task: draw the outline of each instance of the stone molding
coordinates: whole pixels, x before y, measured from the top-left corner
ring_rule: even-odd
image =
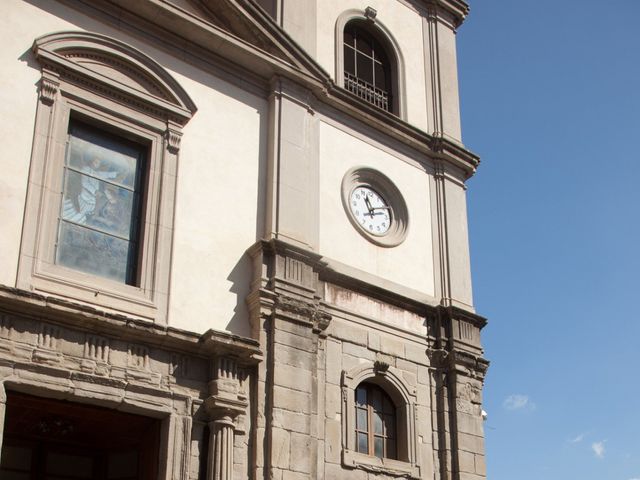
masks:
[[[334,31],[335,81],[330,81],[329,85],[335,85],[344,90],[344,29],[347,23],[353,20],[361,20],[366,22],[382,41],[384,45],[392,63],[391,67],[393,82],[394,113],[386,112],[390,116],[399,118],[406,121],[407,110],[405,60],[398,42],[392,32],[379,18],[376,10],[371,7],[367,7],[363,10],[359,9],[348,9],[337,16]],[[355,95],[351,95],[352,99],[363,105],[371,105]]]
[[[108,313],[92,307],[55,297],[0,285],[0,338],[10,338],[15,328],[15,318],[23,318],[35,321],[46,318],[48,324],[57,325],[61,327],[86,332],[92,338],[118,337],[124,341],[144,343],[152,348],[169,348],[174,354],[193,355],[208,358],[222,354],[230,354],[237,358],[238,364],[244,366],[254,366],[262,360],[262,354],[257,341],[225,332],[210,330],[202,334],[198,334],[171,327],[154,324],[136,318],[114,313]],[[91,354],[93,348],[84,346],[83,349],[89,358],[94,358],[96,354]]]
[[[404,477],[414,479],[421,479],[421,469],[418,454],[418,444],[416,418],[416,389],[408,385],[402,378],[402,372],[391,366],[383,360],[378,360],[372,364],[368,363],[342,372],[341,388],[342,392],[342,465],[347,468],[358,469],[374,473],[379,473],[395,477]],[[398,459],[379,458],[359,453],[355,450],[355,428],[356,424],[355,413],[355,388],[365,381],[377,384],[391,397],[396,407],[396,418]]]
[[[258,28],[268,32],[272,40],[288,51],[289,62],[275,55],[265,55],[263,51],[248,41],[244,42],[218,27],[187,14],[183,10],[168,2],[126,2],[122,0],[97,0],[90,5],[72,5],[76,8],[90,9],[93,15],[102,15],[105,21],[114,21],[111,13],[114,3],[123,9],[117,25],[122,28],[122,16],[126,17],[130,24],[146,32],[162,29],[162,36],[157,39],[167,45],[184,45],[187,51],[198,52],[198,59],[206,58],[210,64],[222,64],[224,69],[235,68],[239,77],[255,79],[260,88],[267,90],[269,83],[274,76],[286,77],[311,92],[317,101],[348,115],[355,121],[367,124],[383,135],[387,135],[403,143],[417,152],[430,157],[436,152],[443,161],[450,162],[463,170],[466,179],[474,174],[479,163],[478,157],[463,146],[446,138],[436,141],[433,136],[413,126],[395,115],[373,106],[342,88],[312,59],[262,10],[246,0],[234,2],[235,8],[249,15],[260,24]],[[443,6],[463,4],[462,0],[429,0]],[[195,31],[198,35],[199,43],[190,43],[187,39],[194,37]],[[437,142],[443,145],[440,152],[434,147]],[[153,23],[140,18],[153,18]]]
[[[4,404],[2,395],[5,389],[38,396],[51,397],[122,410],[127,412],[162,418],[159,479],[188,480],[191,460],[192,426],[193,420],[210,422],[210,450],[207,462],[215,480],[232,480],[235,431],[242,435],[246,431],[243,420],[250,402],[242,382],[247,372],[254,369],[263,357],[256,341],[223,332],[208,331],[201,335],[152,324],[122,315],[110,314],[60,299],[0,286],[0,440],[2,436]],[[221,458],[229,458],[230,462],[221,462]]]
[[[92,88],[128,101],[137,106],[144,102],[148,104],[146,108],[154,108],[165,113],[171,119],[183,125],[195,114],[197,108],[186,92],[165,69],[145,54],[118,40],[100,34],[80,31],[67,31],[43,36],[35,40],[32,49],[37,59],[43,67],[55,72],[63,78],[73,79]],[[113,74],[105,74],[105,70],[112,70]]]
[[[50,293],[166,324],[167,318],[171,247],[179,146],[182,128],[196,112],[196,106],[186,92],[164,68],[145,54],[118,40],[100,34],[78,31],[65,31],[36,38],[31,49],[41,67],[40,100],[37,105],[36,120],[16,285],[21,288]],[[131,137],[148,146],[145,162],[145,207],[139,221],[139,270],[135,285],[111,281],[98,276],[62,267],[54,259],[62,189],[62,174],[69,125],[75,121],[94,123],[101,129],[113,130],[118,136]]]

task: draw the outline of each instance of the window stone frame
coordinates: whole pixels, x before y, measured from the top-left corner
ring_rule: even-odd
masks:
[[[386,53],[391,63],[390,72],[392,79],[392,96],[393,102],[389,114],[396,116],[403,120],[407,121],[405,63],[399,44],[391,32],[378,17],[374,9],[368,6],[365,10],[351,9],[345,11],[336,18],[335,31],[335,82],[339,87],[344,88],[344,30],[346,25],[353,20],[358,20],[367,24],[369,32],[380,41],[386,49]]]
[[[359,366],[347,371],[342,371],[342,465],[347,468],[352,468],[381,473],[391,476],[417,479],[421,478],[421,471],[417,448],[418,442],[415,412],[416,412],[417,395],[415,389],[409,386],[402,379],[401,372],[395,368],[380,362],[370,365]],[[397,459],[385,458],[380,458],[356,452],[355,416],[355,389],[363,382],[371,383],[379,386],[390,396],[396,406],[396,436]]]
[[[103,35],[86,32],[59,32],[35,39],[32,50],[42,69],[36,115],[35,128],[17,280],[18,288],[44,293],[165,324],[167,315],[170,265],[178,157],[182,128],[197,110],[188,95],[163,67],[143,53],[122,42]],[[134,286],[66,268],[55,263],[55,243],[62,188],[62,175],[69,122],[72,118],[147,145],[146,179],[143,185],[143,214],[140,227],[138,280]]]

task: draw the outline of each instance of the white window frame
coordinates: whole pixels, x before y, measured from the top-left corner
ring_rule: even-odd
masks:
[[[186,93],[165,69],[141,52],[120,41],[101,35],[84,32],[62,32],[41,37],[34,42],[33,51],[42,68],[39,96],[17,282],[18,287],[165,324],[167,315],[170,265],[178,155],[182,128],[196,111],[196,107]],[[74,270],[55,263],[55,247],[63,185],[63,172],[69,124],[74,119],[147,146],[143,188],[143,208],[139,233],[137,283],[131,285]]]

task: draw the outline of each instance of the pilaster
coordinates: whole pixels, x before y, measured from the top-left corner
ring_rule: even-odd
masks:
[[[320,285],[313,266],[319,263],[319,257],[288,243],[273,240],[259,243],[250,251],[255,263],[254,289],[249,300],[255,334],[259,337],[266,358],[259,368],[259,386],[257,443],[258,447],[257,463],[258,471],[263,473],[265,478],[279,478],[285,472],[298,478],[316,479],[323,474],[318,469],[318,454],[323,445],[322,421],[318,418],[324,382],[322,362],[326,330],[331,320],[318,292]]]
[[[434,188],[433,197],[435,207],[433,211],[434,219],[435,256],[434,261],[437,266],[436,270],[439,274],[439,279],[436,283],[437,294],[441,299],[442,306],[454,306],[473,311],[473,306],[467,220],[466,199],[466,189],[463,172],[441,161],[435,161],[434,166]]]
[[[209,416],[209,444],[207,468],[207,480],[232,480],[234,464],[234,439],[236,427],[236,419],[247,411],[248,402],[246,397],[240,388],[238,373],[238,365],[235,358],[228,356],[218,356],[212,361],[213,379],[209,383],[209,396],[205,401],[205,409]]]
[[[448,480],[480,479],[486,477],[482,408],[482,388],[489,362],[481,356],[483,352],[480,343],[480,331],[486,323],[486,319],[454,307],[440,309],[436,323],[436,340],[429,354],[431,362],[434,385],[436,420],[435,443],[441,478]]]
[[[423,35],[425,58],[424,57],[427,99],[427,112],[429,133],[436,137],[441,136],[457,142],[461,142],[461,131],[456,52],[456,28],[460,20],[440,2],[429,2],[426,7],[423,19]]]
[[[266,229],[265,237],[279,239],[315,251],[318,245],[319,180],[318,160],[319,144],[318,121],[311,106],[312,93],[291,81],[276,76],[271,83],[272,91],[269,100],[269,133]]]

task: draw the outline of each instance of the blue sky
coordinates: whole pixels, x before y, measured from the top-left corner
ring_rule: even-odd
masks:
[[[640,479],[640,317],[637,306],[640,300],[640,81],[640,0],[540,0],[533,2],[510,0],[471,0],[472,13],[458,33],[458,47],[464,143],[483,158],[478,174],[470,181],[468,193],[474,294],[477,311],[490,320],[482,336],[487,357],[492,362],[485,385],[484,406],[489,415],[485,428],[489,480],[623,480]]]

